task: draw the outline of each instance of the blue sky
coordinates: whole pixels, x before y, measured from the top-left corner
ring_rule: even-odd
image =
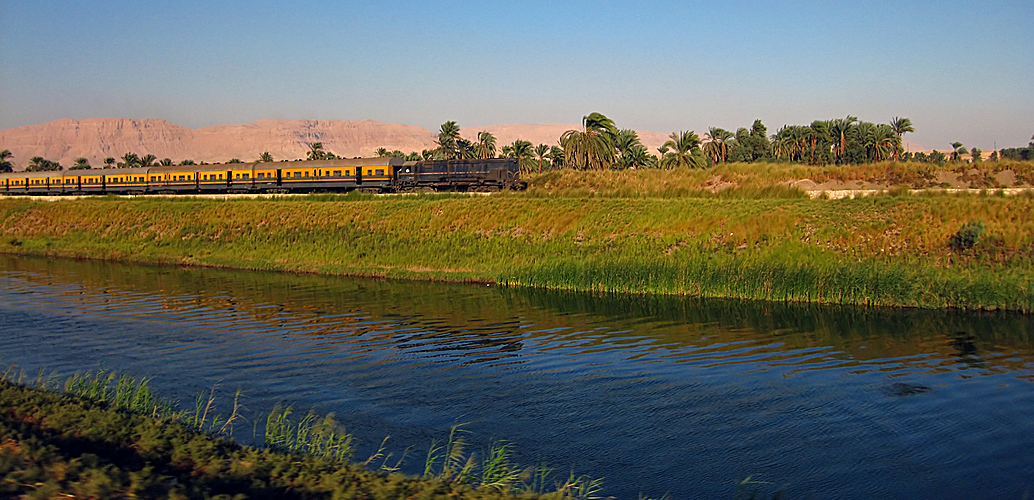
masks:
[[[760,117],[772,133],[781,126],[850,115],[885,123],[895,116],[909,117],[917,127],[910,140],[942,150],[955,140],[984,149],[1026,145],[1034,131],[1034,3],[1029,0],[973,2],[952,1],[564,2],[430,2],[204,1],[152,2],[0,0],[0,128],[37,124],[60,118],[160,118],[188,127],[247,122],[262,118],[372,120],[419,125],[433,129],[448,119],[469,126],[509,123],[576,122],[594,110],[613,118],[620,127],[666,132],[718,126],[734,130]]]

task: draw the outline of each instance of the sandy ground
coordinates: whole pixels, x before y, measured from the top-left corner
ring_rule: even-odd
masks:
[[[990,189],[948,188],[937,188],[933,189],[908,189],[909,194],[934,193],[964,194],[999,193],[1008,196],[1018,195],[1027,192],[1034,191],[1034,188],[1012,188]],[[810,198],[815,199],[823,198],[833,200],[847,198],[852,198],[870,196],[886,192],[889,190],[884,188],[882,189],[850,189],[828,190],[803,190],[808,194]]]

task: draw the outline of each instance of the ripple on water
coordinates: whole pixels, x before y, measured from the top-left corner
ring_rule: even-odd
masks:
[[[67,373],[106,366],[154,376],[154,386],[185,401],[214,386],[243,389],[250,409],[267,409],[279,400],[335,412],[359,437],[362,455],[389,434],[400,449],[444,437],[450,425],[467,421],[478,445],[498,437],[514,442],[524,463],[539,461],[607,477],[608,493],[626,498],[670,492],[674,498],[733,496],[733,485],[748,476],[786,488],[792,497],[1021,497],[1034,473],[1034,422],[1031,320],[1008,315],[868,310],[661,299],[590,297],[456,285],[399,283],[284,275],[36,261],[0,257],[0,310],[4,314],[2,362]]]

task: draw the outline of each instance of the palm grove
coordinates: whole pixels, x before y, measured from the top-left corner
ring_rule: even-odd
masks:
[[[673,132],[655,153],[643,145],[635,130],[618,128],[613,120],[596,111],[583,117],[581,128],[564,132],[555,145],[538,144],[521,139],[500,147],[495,136],[487,131],[479,131],[475,139],[465,139],[456,121],[446,121],[438,130],[435,148],[407,154],[401,151],[378,148],[375,153],[381,157],[396,157],[411,161],[438,159],[488,159],[501,157],[517,159],[523,172],[563,169],[704,168],[721,163],[781,162],[815,165],[876,163],[886,161],[911,161],[929,163],[981,161],[984,153],[977,148],[967,149],[961,142],[954,142],[947,153],[938,151],[913,153],[903,151],[903,135],[915,131],[910,119],[896,117],[884,125],[863,121],[854,116],[814,121],[808,125],[785,125],[769,137],[767,127],[758,119],[749,128],[741,127],[734,132],[711,126],[702,137],[694,131]],[[109,157],[104,160],[104,168],[132,168],[174,164],[170,157],[159,160],[152,154],[140,156],[131,152],[120,158]],[[990,159],[1034,160],[1034,136],[1027,148],[1011,148],[991,152]],[[326,150],[321,142],[309,143],[305,160],[324,160],[342,158]],[[64,170],[59,163],[36,156],[25,167],[26,171]],[[5,149],[0,152],[0,172],[13,172],[12,153]],[[70,170],[92,168],[88,160],[83,157],[76,159]],[[253,161],[266,162],[275,161],[268,151]],[[194,165],[194,160],[181,160],[177,165]],[[241,159],[233,158],[226,163],[241,163]]]
[[[557,145],[533,144],[520,138],[499,148],[493,134],[481,130],[474,141],[463,138],[455,121],[444,122],[438,131],[437,148],[407,154],[382,148],[377,151],[378,156],[393,156],[409,160],[432,159],[483,159],[501,157],[518,159],[524,172],[561,169],[704,168],[721,163],[784,162],[814,165],[876,163],[886,161],[948,162],[981,161],[982,153],[978,148],[967,150],[960,142],[952,143],[951,152],[913,153],[903,151],[903,135],[915,131],[910,119],[895,117],[887,125],[862,121],[853,116],[828,120],[817,120],[808,125],[785,125],[769,137],[767,127],[758,119],[749,128],[741,127],[734,132],[711,126],[702,137],[694,131],[673,132],[655,154],[643,145],[636,131],[618,128],[611,119],[595,111],[582,119],[582,129],[567,130],[559,139]],[[1002,158],[1032,159],[1033,141],[1030,147],[1002,150]],[[996,150],[990,159],[999,159]]]

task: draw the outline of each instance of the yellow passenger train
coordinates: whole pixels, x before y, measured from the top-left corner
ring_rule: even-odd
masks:
[[[520,180],[517,159],[403,161],[397,158],[374,158],[287,162],[263,162],[114,169],[96,169],[40,172],[20,172],[0,174],[0,193],[13,195],[20,194],[56,195],[67,194],[178,194],[235,193],[344,192],[358,190],[369,192],[456,191],[489,191],[526,189],[527,184]]]

